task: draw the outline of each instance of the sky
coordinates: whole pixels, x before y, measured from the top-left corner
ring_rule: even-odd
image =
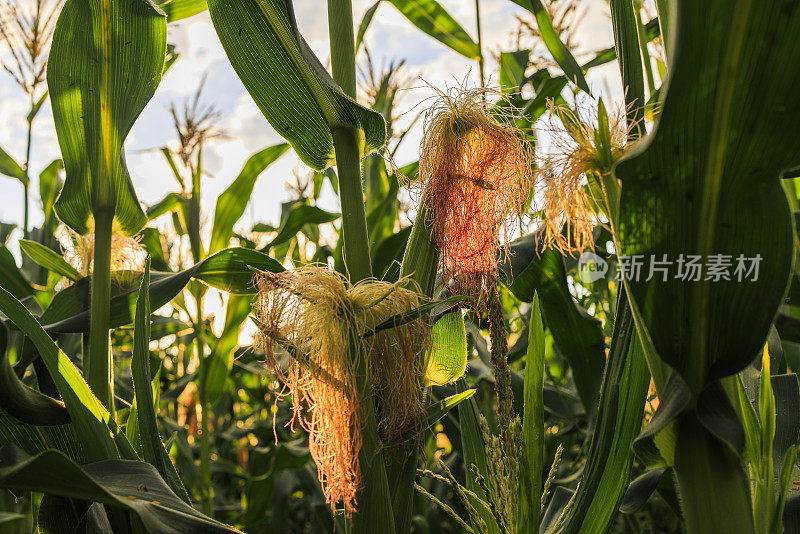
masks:
[[[181,104],[195,92],[204,76],[206,80],[202,101],[215,106],[221,114],[220,127],[226,135],[204,147],[204,167],[211,177],[203,183],[203,205],[206,215],[205,225],[209,227],[216,198],[235,178],[248,156],[283,140],[268,123],[247,93],[227,60],[207,12],[169,25],[168,42],[176,45],[180,58],[164,77],[154,97],[141,114],[125,144],[128,165],[139,199],[146,205],[154,204],[177,186],[158,148],[175,143],[175,135],[168,109],[171,103]],[[409,72],[417,74],[403,97],[404,114],[398,126],[406,125],[433,93],[432,87],[451,86],[464,80],[470,85],[478,85],[477,65],[417,30],[388,2],[383,2],[377,12],[364,40],[377,66],[404,59]],[[277,223],[281,202],[290,198],[285,185],[297,173],[309,172],[290,151],[274,164],[260,177],[246,212],[237,227],[248,228],[256,222]],[[481,18],[489,87],[497,81],[497,65],[490,52],[512,49],[512,33],[517,26],[515,16],[528,13],[508,0],[481,0]],[[20,162],[24,159],[27,98],[6,73],[0,71],[0,145]],[[325,65],[329,56],[327,11],[322,0],[294,0],[299,30]],[[613,33],[604,0],[583,0],[582,4],[588,11],[577,31],[581,51],[589,52],[613,45]],[[60,155],[50,108],[47,103],[34,124],[31,166],[32,192],[38,191],[38,172]],[[0,176],[0,221],[22,223],[22,187],[16,180]],[[594,93],[620,99],[621,91],[618,71],[614,63],[590,71],[587,78]],[[474,2],[465,0],[438,0],[472,36],[476,39]],[[418,159],[417,152],[422,131],[420,120],[411,130],[394,160],[401,165]],[[38,225],[43,220],[38,194],[31,193],[31,224]],[[373,0],[352,0],[356,27]],[[335,196],[328,192],[321,203],[325,209],[339,210]]]

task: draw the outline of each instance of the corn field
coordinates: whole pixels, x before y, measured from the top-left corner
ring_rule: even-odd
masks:
[[[387,0],[22,0],[0,1],[0,105],[26,118],[3,136],[25,150],[0,150],[0,533],[351,533],[355,534],[800,533],[800,264],[800,43],[800,1],[788,0]],[[157,111],[170,125],[170,140],[148,150],[165,172],[149,177],[139,150],[130,148],[147,107],[171,94],[161,80],[195,67],[176,37],[182,25],[205,18],[227,74],[184,79],[189,96]],[[265,119],[257,127],[280,141],[249,154],[237,174],[215,173],[212,154],[232,138],[222,118],[243,119],[218,87],[227,76]],[[440,57],[435,82],[385,51],[398,24],[413,34],[407,53]],[[304,37],[304,13],[327,10],[327,43]],[[39,167],[38,140],[56,138],[59,157]],[[141,201],[145,183],[157,183],[158,202]],[[268,181],[285,196],[256,193]],[[599,37],[612,46],[587,50]]]

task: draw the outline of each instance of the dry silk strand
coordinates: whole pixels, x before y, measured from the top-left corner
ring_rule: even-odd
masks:
[[[492,355],[499,405],[498,411],[501,428],[507,428],[512,418],[510,378],[506,360],[506,330],[497,294],[497,248],[510,234],[514,217],[522,214],[528,199],[532,197],[534,181],[532,147],[524,133],[513,126],[507,116],[500,113],[490,114],[484,97],[492,91],[457,87],[438,92],[438,97],[426,115],[420,153],[419,185],[431,216],[425,223],[431,225],[435,243],[441,254],[443,278],[456,294],[467,297],[467,304],[478,312],[489,311],[491,325]]]
[[[379,436],[383,442],[391,444],[405,434],[418,428],[422,419],[420,354],[427,348],[427,326],[418,319],[398,327],[363,336],[388,318],[418,308],[422,298],[417,291],[404,286],[405,279],[395,284],[368,279],[348,288],[344,277],[321,266],[306,266],[281,273],[258,272],[254,278],[259,291],[255,311],[259,324],[262,344],[270,365],[285,385],[291,398],[294,419],[309,433],[309,450],[317,465],[320,482],[328,503],[332,509],[341,501],[348,515],[355,511],[357,494],[361,475],[357,459],[362,443],[362,414],[357,369],[365,369],[377,406]],[[350,348],[360,344],[361,349],[356,356]],[[356,361],[357,356],[365,358],[365,362]]]
[[[434,239],[441,254],[444,279],[452,284],[454,292],[474,300],[472,305],[478,305],[483,292],[495,282],[497,266],[496,253],[501,237],[507,237],[512,229],[513,216],[521,213],[531,195],[534,181],[532,147],[523,134],[501,115],[491,116],[483,99],[488,90],[455,87],[444,91],[437,90],[439,96],[426,115],[420,151],[419,187],[431,215],[425,223],[431,226]]]
[[[130,271],[143,271],[146,253],[137,239],[126,235],[119,231],[114,231],[111,240],[111,272]],[[93,267],[95,237],[93,233],[82,236],[68,229],[69,244],[64,248],[64,256],[67,262],[75,268],[81,275],[86,276],[91,274]]]
[[[567,255],[593,247],[593,229],[598,221],[597,206],[607,206],[607,193],[604,188],[603,178],[609,176],[614,165],[634,142],[630,135],[634,130],[627,125],[625,110],[619,110],[608,118],[602,101],[598,102],[596,110],[578,107],[574,110],[564,105],[556,105],[552,100],[547,103],[551,115],[546,128],[550,135],[551,145],[547,153],[539,158],[537,169],[538,180],[544,184],[544,207],[546,215],[544,223],[544,248],[552,247]],[[600,198],[592,194],[598,190],[603,192]],[[593,188],[588,184],[591,179],[598,186]]]

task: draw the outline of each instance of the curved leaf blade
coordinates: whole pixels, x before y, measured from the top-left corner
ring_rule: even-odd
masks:
[[[233,233],[233,227],[244,213],[257,179],[269,166],[286,153],[289,147],[285,142],[264,149],[251,156],[247,161],[237,177],[226,190],[221,193],[217,200],[209,249],[210,253],[226,248]]]
[[[39,491],[47,494],[98,502],[135,512],[149,533],[186,533],[203,532],[234,533],[238,531],[203,515],[178,498],[169,488],[152,465],[143,462],[119,460],[111,460],[94,463],[82,467],[57,450],[49,450],[32,457],[13,446],[5,446],[0,451],[0,486],[25,491]]]
[[[384,119],[380,114],[358,104],[343,93],[313,53],[297,29],[291,1],[271,0],[241,0],[234,2],[219,0],[209,0],[208,4],[213,24],[234,69],[270,124],[290,143],[301,160],[315,170],[321,170],[336,164],[332,130],[343,129],[354,132],[361,157],[381,148],[386,140],[386,128]]]
[[[59,16],[54,32],[47,73],[47,78],[56,129],[66,171],[66,182],[54,207],[60,219],[78,233],[84,234],[92,230],[91,215],[99,210],[113,211],[120,228],[129,234],[137,233],[146,223],[146,217],[138,201],[125,162],[123,144],[134,122],[154,93],[162,75],[166,51],[166,16],[148,0],[117,2],[106,0],[67,0]]]
[[[423,32],[460,54],[472,60],[477,60],[480,55],[480,50],[478,45],[458,22],[435,0],[388,0],[406,19]]]
[[[77,270],[64,260],[64,258],[51,249],[37,242],[28,240],[20,240],[20,248],[39,265],[55,273],[66,277],[72,280],[79,280],[82,276]]]
[[[762,346],[788,286],[792,257],[792,218],[779,178],[782,171],[800,165],[800,139],[795,134],[800,105],[795,93],[800,79],[800,50],[790,42],[800,30],[800,5],[774,0],[763,2],[717,0],[709,2],[678,1],[675,16],[681,22],[677,30],[661,118],[651,136],[616,166],[615,175],[622,181],[619,234],[624,256],[665,259],[673,263],[697,255],[704,267],[699,280],[677,280],[673,264],[670,279],[626,280],[635,314],[661,358],[683,376],[695,396],[710,381],[742,370]],[[727,280],[710,278],[708,267],[713,255],[729,265]],[[736,271],[740,257],[746,270],[758,261],[758,276]],[[720,17],[736,14],[731,24],[719,24]]]

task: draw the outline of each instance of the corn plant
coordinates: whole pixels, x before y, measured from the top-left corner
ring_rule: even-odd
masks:
[[[0,225],[0,529],[4,532],[384,532],[388,533],[793,532],[800,530],[800,381],[800,321],[795,220],[800,208],[798,118],[800,7],[793,0],[608,1],[614,46],[583,59],[576,46],[582,6],[572,0],[516,0],[516,48],[491,57],[485,37],[486,0],[474,1],[474,20],[463,25],[438,1],[376,0],[356,22],[351,0],[327,0],[329,65],[316,56],[299,31],[292,0],[71,0],[46,2],[0,4],[0,39],[8,49],[2,66],[30,102],[22,161],[0,147],[0,172],[24,186],[21,239],[12,238],[14,224]],[[144,207],[125,156],[125,140],[172,65],[184,60],[168,40],[168,26],[201,13],[209,18],[233,70],[271,127],[285,140],[252,153],[216,200],[213,214],[202,211],[208,171],[202,154],[225,137],[211,92],[197,86],[194,96],[169,108],[177,139],[157,148],[171,175],[160,201]],[[391,8],[434,43],[475,63],[476,86],[460,81],[432,90],[408,127],[403,100],[411,76],[399,59],[378,73],[369,39],[371,24]],[[241,221],[260,177],[288,152],[302,162],[276,225]],[[42,227],[30,227],[33,124],[49,99],[61,156],[39,174]],[[593,68],[616,63],[622,86],[620,102],[591,85]],[[416,161],[396,162],[417,121],[422,130]],[[325,189],[338,196],[340,213],[323,210]],[[256,331],[250,342],[239,341],[246,325]]]

